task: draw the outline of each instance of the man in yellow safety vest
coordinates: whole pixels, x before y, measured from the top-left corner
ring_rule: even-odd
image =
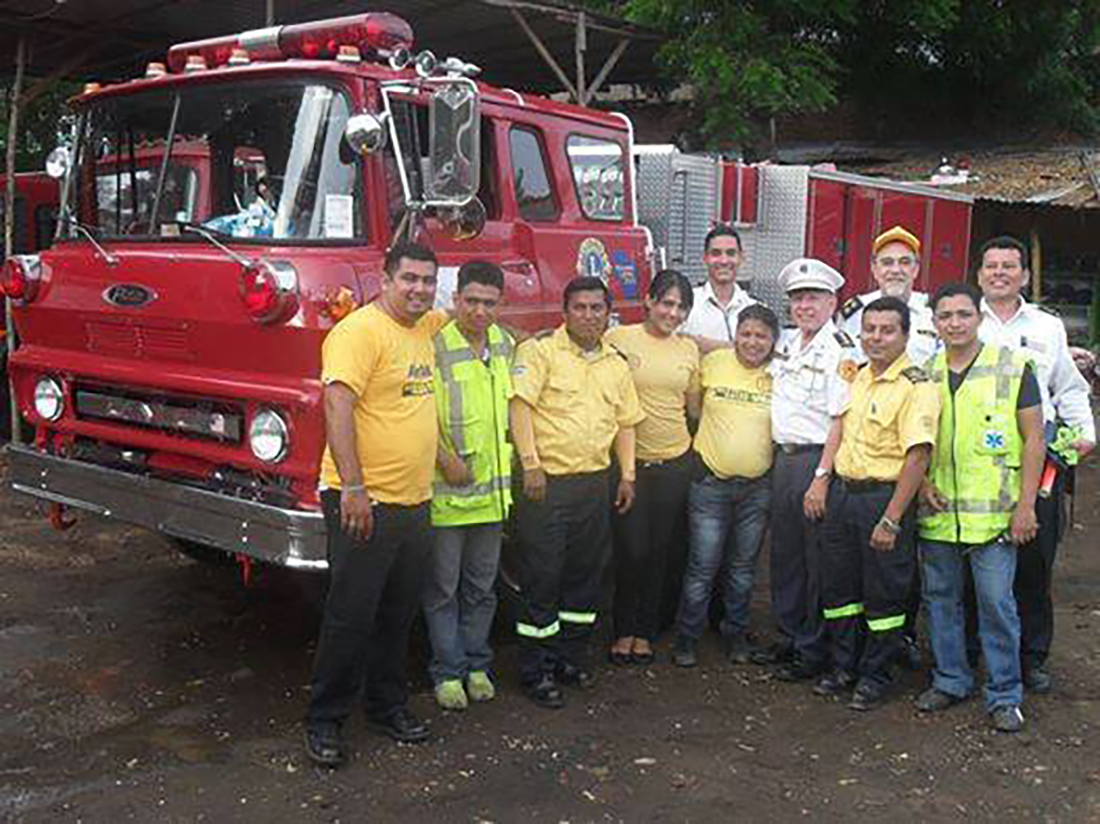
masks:
[[[954,283],[941,288],[932,301],[933,318],[946,349],[935,357],[930,376],[939,388],[942,410],[928,478],[921,491],[920,553],[931,642],[936,662],[932,686],[917,699],[921,712],[939,712],[966,698],[974,685],[965,643],[964,565],[971,566],[978,606],[979,631],[987,675],[985,698],[995,728],[1006,733],[1021,730],[1023,687],[1020,656],[1020,622],[1013,590],[1018,548],[1035,538],[1038,526],[1035,504],[1044,454],[1042,399],[1034,367],[1022,351],[982,343],[977,333],[982,322],[981,293],[969,284]]]
[[[508,441],[508,405],[513,392],[510,373],[514,346],[512,338],[496,322],[503,295],[503,274],[498,266],[484,261],[468,261],[458,270],[453,319],[435,335],[435,395],[439,434],[431,513],[434,545],[424,597],[425,616],[433,651],[429,668],[438,705],[449,710],[465,710],[469,701],[489,701],[496,693],[489,671],[492,658],[489,635],[496,607],[495,584],[501,549],[502,525],[511,503],[510,479],[511,447]]]

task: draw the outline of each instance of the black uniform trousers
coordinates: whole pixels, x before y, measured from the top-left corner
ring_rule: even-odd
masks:
[[[823,665],[828,655],[822,618],[820,552],[820,526],[805,517],[803,503],[805,494],[814,478],[814,471],[819,464],[823,447],[819,445],[805,445],[792,452],[777,448],[771,478],[770,555],[770,585],[773,616],[781,635],[789,642],[808,666]]]
[[[407,700],[406,668],[410,628],[422,602],[423,582],[431,550],[430,503],[408,506],[378,503],[373,506],[373,530],[366,542],[349,534],[340,525],[340,492],[328,489],[320,494],[327,527],[330,582],[313,668],[307,724],[326,722],[344,723],[361,694],[368,717],[381,720],[404,708]]]
[[[891,551],[880,551],[870,547],[870,538],[894,493],[894,484],[882,482],[854,482],[838,477],[830,484],[823,534],[822,574],[825,624],[835,667],[882,687],[891,681],[891,664],[898,653],[905,622],[908,597],[917,559],[915,542],[916,528],[915,507],[910,507],[901,521],[902,529]]]
[[[672,541],[685,511],[694,465],[694,453],[690,449],[681,456],[657,463],[637,462],[636,495],[633,505],[625,514],[612,513],[615,585],[613,616],[616,637],[637,637],[654,640],[659,633],[668,560]],[[611,472],[612,495],[618,482],[619,473]]]
[[[521,641],[520,656],[521,681],[527,685],[535,683],[545,674],[553,674],[560,664],[586,666],[588,640],[595,628],[601,594],[602,574],[610,553],[609,471],[554,476],[548,474],[545,500],[535,503],[521,494],[515,505],[517,536],[519,542],[516,575],[520,590],[516,629]]]

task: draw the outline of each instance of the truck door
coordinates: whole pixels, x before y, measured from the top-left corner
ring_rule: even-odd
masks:
[[[625,134],[586,124],[569,132],[559,124],[551,130],[536,122],[515,122],[511,125],[508,136],[511,205],[515,212],[513,240],[520,259],[528,261],[539,280],[541,296],[539,310],[530,318],[545,328],[560,323],[560,301],[565,285],[577,275],[597,276],[609,284],[616,301],[615,310],[621,320],[639,320],[646,268],[644,231],[636,227],[627,175],[629,156]]]

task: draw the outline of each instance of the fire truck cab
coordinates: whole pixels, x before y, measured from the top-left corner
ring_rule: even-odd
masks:
[[[537,330],[559,323],[562,286],[578,273],[604,277],[615,295],[621,319],[636,318],[651,269],[652,241],[636,219],[630,122],[624,118],[476,83],[476,66],[412,51],[412,29],[388,13],[370,13],[173,46],[166,64],[151,64],[145,77],[108,87],[91,86],[72,102],[77,118],[71,149],[54,158],[64,168],[58,236],[51,249],[7,261],[1,283],[12,302],[21,345],[9,361],[19,412],[35,429],[33,444],[13,445],[8,456],[13,489],[48,502],[143,525],[184,542],[300,569],[325,569],[325,540],[316,487],[324,436],[320,375],[321,342],[336,321],[378,293],[384,252],[396,237],[415,237],[434,247],[440,260],[440,294],[444,304],[460,262],[476,257],[494,261],[506,272],[506,314],[515,325]]]

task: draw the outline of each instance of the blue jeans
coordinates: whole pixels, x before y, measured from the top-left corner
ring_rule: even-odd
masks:
[[[435,539],[424,594],[424,612],[433,652],[429,673],[434,683],[463,678],[473,671],[487,671],[492,660],[489,636],[497,604],[495,582],[499,566],[503,524],[498,523],[434,528]]]
[[[678,635],[694,639],[701,637],[706,624],[713,585],[720,569],[725,568],[723,592],[725,610],[720,629],[723,636],[728,637],[747,631],[755,567],[767,523],[770,499],[770,480],[767,475],[754,479],[734,478],[723,481],[704,469],[705,474],[693,481],[689,494],[689,555],[676,623]]]
[[[935,659],[933,686],[942,692],[959,697],[968,696],[973,686],[973,675],[967,659],[965,634],[964,585],[964,564],[969,562],[973,575],[978,607],[979,636],[987,670],[985,701],[989,711],[1004,706],[1017,706],[1022,703],[1023,693],[1020,659],[1020,623],[1013,588],[1017,559],[1017,547],[1003,541],[977,546],[921,541],[920,548],[923,577],[923,596],[929,622],[930,639]]]

